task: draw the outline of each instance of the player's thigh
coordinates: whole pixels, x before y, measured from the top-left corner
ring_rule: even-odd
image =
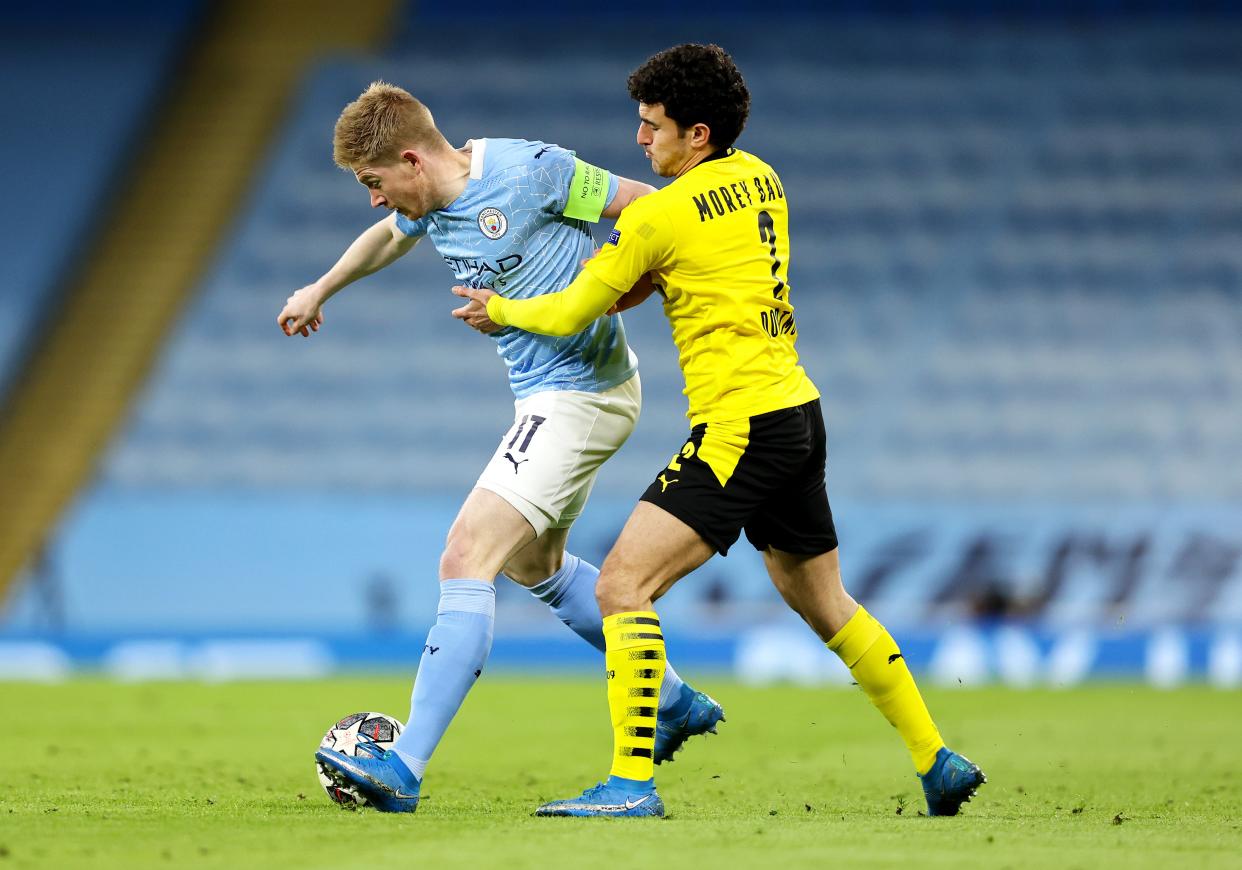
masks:
[[[688,438],[640,497],[642,502],[654,505],[690,528],[715,551],[725,556],[744,526],[767,497],[768,485],[762,473],[754,473],[755,446],[750,442],[750,419],[736,421],[703,423],[693,427]]]
[[[632,512],[616,542],[605,560],[597,586],[597,595],[603,615],[645,608],[665,593],[675,582],[707,561],[716,551],[696,530],[654,504],[640,500]]]
[[[760,424],[771,431],[753,434],[764,444],[764,455],[768,465],[760,472],[773,483],[765,500],[746,526],[747,539],[761,552],[771,548],[799,556],[815,556],[836,550],[838,539],[826,489],[825,469],[826,457],[826,436],[818,400],[765,418]]]
[[[521,585],[529,587],[541,582],[560,569],[570,528],[581,514],[592,490],[601,465],[616,452],[632,432],[641,409],[641,381],[636,373],[631,379],[616,387],[598,394],[576,394],[579,398],[570,400],[582,407],[595,409],[596,413],[590,426],[581,428],[582,437],[578,460],[566,477],[576,482],[561,492],[560,499],[566,506],[550,505],[546,513],[559,509],[559,515],[546,530],[510,559],[505,568],[506,575]]]
[[[638,385],[636,377],[615,389],[597,394],[574,391],[545,391],[515,402],[515,422],[501,440],[475,486],[494,492],[520,512],[540,536],[549,528],[569,526],[581,510],[601,464],[621,446],[632,431],[638,415]]]
[[[605,562],[597,590],[602,610],[615,612],[658,599],[682,576],[705,562],[716,552],[725,554],[765,496],[767,488],[760,477],[745,473],[750,420],[695,425],[686,441],[648,487]]]
[[[641,409],[641,388],[639,378],[636,373],[630,380],[608,391],[598,394],[573,394],[580,397],[573,401],[584,401],[598,412],[585,436],[582,450],[569,477],[571,481],[560,494],[563,504],[558,517],[552,524],[552,528],[568,528],[580,517],[592,491],[601,466],[615,454],[633,432]]]
[[[525,517],[509,503],[494,493],[484,489],[476,488],[471,491],[450,528],[440,563],[440,579],[468,578],[492,580],[514,553],[518,552],[536,538],[535,531]]]
[[[825,488],[822,483],[810,487],[794,485],[782,490],[767,501],[746,526],[746,537],[761,553],[771,547],[794,555],[813,556],[833,551],[839,545],[835,523]]]

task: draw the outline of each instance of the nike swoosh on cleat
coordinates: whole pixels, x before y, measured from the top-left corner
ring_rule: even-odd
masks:
[[[651,795],[647,795],[634,802],[629,798],[626,799],[625,804],[625,809],[628,811],[637,807],[648,801],[651,797]]]

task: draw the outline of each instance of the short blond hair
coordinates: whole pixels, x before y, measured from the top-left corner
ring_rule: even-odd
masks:
[[[346,106],[337,120],[334,133],[333,158],[337,165],[346,169],[394,160],[405,147],[419,147],[437,149],[450,147],[435,125],[431,112],[406,90],[383,81],[375,81],[355,100]]]

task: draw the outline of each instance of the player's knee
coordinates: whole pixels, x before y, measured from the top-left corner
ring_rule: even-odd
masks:
[[[440,579],[460,578],[464,573],[461,568],[463,561],[460,556],[446,547],[440,556],[439,571]]]
[[[607,583],[602,575],[596,586],[595,593],[596,599],[602,616],[608,616],[620,612],[625,612],[626,608],[618,604],[618,599],[612,586]]]
[[[642,599],[642,595],[638,588],[621,575],[603,573],[598,580],[595,591],[597,602],[603,616],[643,609],[650,605]]]
[[[440,579],[465,578],[491,579],[496,574],[494,570],[485,578],[481,576],[488,568],[481,564],[474,538],[467,530],[455,525],[450,531],[440,559]]]

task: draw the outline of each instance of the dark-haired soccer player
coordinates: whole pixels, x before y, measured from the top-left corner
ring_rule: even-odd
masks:
[[[789,244],[786,193],[776,172],[757,157],[732,147],[748,116],[750,94],[729,55],[717,46],[688,44],[654,55],[628,79],[630,95],[639,103],[639,141],[658,176],[674,179],[667,187],[636,201],[623,212],[606,246],[564,291],[521,300],[484,290],[456,287],[453,292],[473,300],[453,313],[481,332],[508,326],[551,335],[570,335],[623,300],[639,277],[650,272],[663,294],[686,383],[691,435],[642,496],[601,569],[596,593],[604,619],[609,703],[615,735],[611,777],[576,798],[544,804],[536,814],[582,816],[663,815],[663,803],[655,791],[651,748],[666,644],[652,602],[718,551],[724,555],[742,532],[762,554],[771,579],[785,600],[848,666],[856,681],[904,739],[923,784],[930,815],[953,815],[986,779],[979,767],[945,747],[892,635],[844,590],[839,572],[837,538],[825,489],[825,432],[816,388],[797,362],[795,322],[788,283]]]

